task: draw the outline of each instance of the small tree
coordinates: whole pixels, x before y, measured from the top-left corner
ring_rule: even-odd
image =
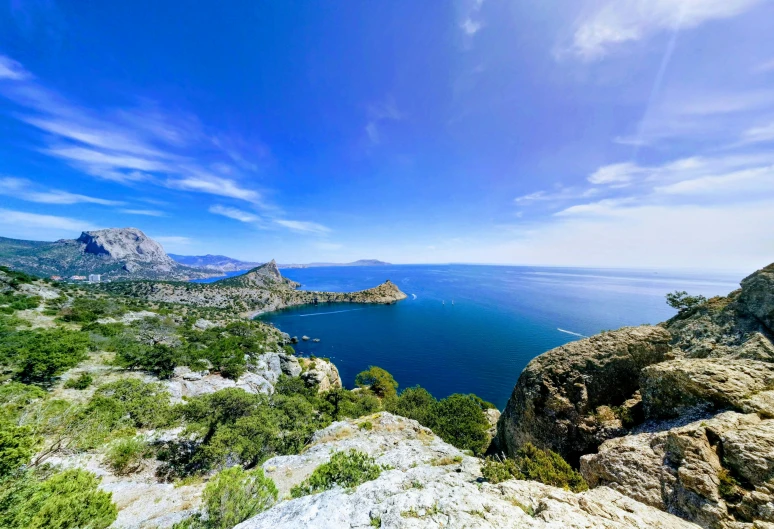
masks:
[[[383,369],[375,366],[370,366],[368,370],[360,372],[356,377],[355,382],[359,387],[368,387],[378,396],[382,398],[390,398],[396,395],[398,384],[390,373]]]
[[[691,296],[685,291],[676,291],[666,294],[666,301],[669,306],[677,310],[681,313],[691,310],[703,304],[707,301],[705,297],[700,295],[696,296]]]

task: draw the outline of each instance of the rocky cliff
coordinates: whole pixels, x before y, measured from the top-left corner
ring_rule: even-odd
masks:
[[[498,425],[498,449],[510,454],[527,441],[559,452],[579,468],[591,487],[607,486],[635,499],[711,529],[774,528],[774,285],[774,264],[742,280],[741,289],[683,311],[663,324],[608,332],[554,349],[534,359],[522,373]]]
[[[102,274],[104,279],[185,279],[211,277],[218,272],[188,267],[175,262],[165,252],[161,245],[136,228],[112,228],[81,233],[78,239],[65,239],[54,242],[24,241],[0,238],[0,264],[40,276],[58,275],[66,278],[73,275]]]

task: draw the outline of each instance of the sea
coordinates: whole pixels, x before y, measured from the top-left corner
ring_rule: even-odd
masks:
[[[327,357],[336,364],[346,387],[353,387],[356,374],[372,365],[389,370],[402,388],[421,385],[439,399],[453,393],[474,393],[503,409],[523,368],[534,357],[550,349],[604,331],[626,326],[658,323],[671,317],[676,312],[665,303],[665,294],[678,289],[705,296],[724,295],[737,288],[743,274],[650,270],[631,270],[472,265],[393,265],[358,267],[318,267],[280,270],[283,275],[302,284],[301,289],[320,291],[357,291],[375,286],[389,278],[409,297],[393,305],[327,304],[292,308],[260,315],[259,319],[293,336],[311,338],[296,345],[297,355]]]

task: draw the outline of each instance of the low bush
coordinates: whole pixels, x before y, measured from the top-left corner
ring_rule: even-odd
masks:
[[[29,462],[34,452],[34,448],[36,444],[36,440],[32,433],[31,429],[27,427],[18,427],[8,423],[0,422],[0,481],[13,473],[21,467]]]
[[[116,474],[121,475],[132,473],[139,468],[144,457],[148,454],[149,448],[147,443],[141,438],[125,438],[119,439],[110,444],[106,452],[105,459],[109,466]]]
[[[317,467],[305,481],[291,489],[291,495],[295,498],[331,489],[336,486],[347,488],[354,488],[365,482],[377,479],[383,470],[387,470],[389,467],[376,464],[374,458],[353,449],[347,452],[337,452],[331,457],[330,461]]]
[[[87,333],[59,328],[53,329],[38,329],[4,332],[0,344],[0,363],[10,367],[13,372],[14,379],[28,384],[49,385],[57,375],[73,367],[86,358],[89,341]]]
[[[111,494],[98,489],[99,479],[91,473],[80,469],[71,469],[55,474],[38,483],[30,473],[22,477],[9,487],[4,487],[0,499],[0,523],[4,527],[16,527],[30,529],[56,529],[75,528],[104,529],[113,523],[117,516],[117,507],[112,503]]]
[[[207,527],[213,529],[230,529],[245,520],[271,507],[277,501],[278,491],[273,481],[265,476],[261,467],[246,471],[238,466],[234,466],[221,472],[207,484],[203,493],[203,502],[205,506],[207,515]]]
[[[134,379],[126,378],[99,387],[95,393],[91,403],[108,400],[115,403],[121,414],[128,417],[136,428],[157,428],[169,425],[172,419],[172,410],[169,400],[169,395],[160,383],[149,383]]]
[[[174,525],[172,529],[230,529],[243,521],[256,515],[272,506],[277,501],[278,491],[273,481],[264,475],[263,470],[259,468],[247,471],[238,466],[234,466],[221,472],[207,484],[203,492],[204,513],[186,519]]]
[[[76,378],[69,378],[63,386],[68,389],[72,389],[83,390],[89,387],[93,382],[93,377],[89,373],[84,372],[80,376]]]
[[[487,458],[482,466],[482,476],[494,484],[509,479],[531,480],[577,492],[587,490],[588,486],[582,476],[576,471],[558,454],[552,451],[540,449],[528,442],[518,450],[514,458],[501,459]]]

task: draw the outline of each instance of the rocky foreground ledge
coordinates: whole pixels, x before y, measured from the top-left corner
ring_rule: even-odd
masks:
[[[742,280],[741,289],[682,310],[676,317],[659,325],[628,328],[607,332],[554,349],[534,359],[523,371],[498,424],[498,444],[501,451],[511,455],[526,442],[556,451],[578,467],[591,487],[610,488],[640,502],[674,514],[708,529],[774,529],[774,304],[774,264]]]
[[[535,482],[511,480],[493,486],[481,478],[480,459],[468,456],[446,443],[415,421],[382,412],[376,415],[335,423],[316,433],[309,449],[300,455],[275,457],[262,465],[265,471],[276,483],[282,496],[306,478],[321,464],[329,461],[333,453],[355,449],[374,457],[378,464],[391,466],[375,480],[367,482],[352,490],[337,488],[318,494],[283,501],[266,511],[236,526],[237,529],[328,529],[377,527],[388,528],[504,528],[697,529],[696,525],[683,521],[672,515],[633,500],[605,486],[578,494]]]

